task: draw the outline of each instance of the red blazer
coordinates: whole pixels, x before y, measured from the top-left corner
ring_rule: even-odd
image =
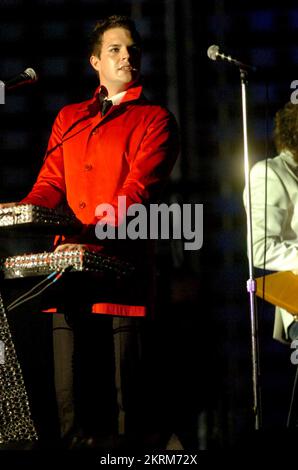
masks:
[[[78,219],[85,225],[95,224],[98,220],[95,215],[96,206],[104,202],[115,206],[116,225],[123,215],[117,213],[118,195],[126,196],[126,206],[136,203],[148,204],[157,201],[178,155],[178,132],[175,119],[165,108],[151,103],[142,96],[142,86],[136,86],[129,89],[120,104],[112,107],[103,118],[100,113],[98,96],[100,87],[96,90],[93,99],[81,103],[68,105],[59,112],[53,126],[44,162],[36,182],[31,191],[22,202],[53,208],[66,201]],[[126,315],[145,315],[149,298],[139,299],[138,305],[132,305],[133,292],[122,300],[101,303],[93,308],[93,312]],[[134,256],[139,261],[140,250],[144,252],[148,251],[148,243],[126,241],[118,244],[108,243],[108,251]]]

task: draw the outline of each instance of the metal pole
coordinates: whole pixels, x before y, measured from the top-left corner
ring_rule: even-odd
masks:
[[[248,146],[247,127],[246,89],[247,81],[247,71],[240,69],[242,100],[243,133],[244,143],[244,163],[245,181],[246,193],[247,235],[248,251],[249,273],[249,278],[247,282],[247,290],[249,294],[250,304],[251,338],[252,366],[253,396],[253,404],[254,422],[255,430],[259,430],[262,424],[261,419],[261,400],[259,380],[260,376],[259,357],[258,334],[258,324],[256,300],[256,282],[254,278],[253,247],[252,222],[251,199],[250,176],[250,170]]]

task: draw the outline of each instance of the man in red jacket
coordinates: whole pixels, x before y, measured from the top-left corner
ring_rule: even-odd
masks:
[[[88,250],[93,249],[128,259],[135,265],[138,275],[120,291],[111,289],[110,294],[90,307],[67,312],[68,321],[74,329],[75,347],[74,353],[75,409],[75,423],[84,436],[92,436],[84,441],[90,443],[98,442],[100,434],[117,433],[132,436],[158,431],[158,423],[154,421],[152,411],[155,405],[149,402],[148,379],[144,378],[143,360],[140,347],[141,331],[147,323],[146,317],[152,307],[152,252],[150,240],[98,240],[95,235],[95,224],[106,223],[119,227],[126,216],[125,211],[134,203],[146,205],[158,201],[163,187],[172,169],[178,154],[178,133],[175,119],[165,108],[149,102],[143,95],[140,80],[141,40],[133,22],[128,17],[112,16],[98,23],[91,36],[91,65],[99,76],[100,84],[91,100],[64,107],[59,113],[54,123],[43,166],[31,191],[22,202],[53,208],[66,202],[84,227],[81,234],[74,238],[65,240],[55,249],[61,251],[72,249]],[[69,407],[67,386],[63,384],[60,395],[57,389],[57,395],[61,418],[66,420]],[[116,213],[112,221],[95,209],[102,204],[110,204]],[[73,293],[72,305],[88,303],[83,290]],[[56,373],[62,377],[65,373],[58,370],[63,359],[58,348],[55,352]],[[111,370],[115,378],[115,389],[107,387],[106,382]],[[118,207],[119,196],[125,197],[125,210]],[[116,361],[114,367],[110,359],[114,354]],[[89,310],[100,315],[92,315],[85,310]],[[110,398],[114,392],[115,402]],[[104,407],[110,411],[104,414]],[[148,420],[151,413],[151,426]],[[102,404],[107,399],[109,404]],[[105,348],[100,343],[105,343]]]

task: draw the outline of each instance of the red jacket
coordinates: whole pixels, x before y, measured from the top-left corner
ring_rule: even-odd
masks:
[[[126,196],[126,206],[136,203],[147,204],[157,200],[177,158],[178,150],[178,133],[175,120],[171,114],[161,106],[149,103],[141,94],[142,86],[136,86],[129,89],[120,104],[112,107],[103,118],[99,112],[98,87],[92,100],[66,106],[59,113],[54,123],[44,163],[32,190],[22,202],[53,208],[66,200],[75,215],[84,225],[96,224],[95,210],[98,204],[105,203],[113,204],[117,213],[118,195]],[[129,305],[133,295],[116,303],[108,302],[99,304],[92,309],[100,313],[106,313],[126,315],[145,315],[147,300],[140,300],[137,305]],[[139,253],[137,246],[144,245],[127,241],[126,245],[119,244],[121,252]],[[113,246],[110,242],[109,249],[113,251]],[[115,243],[116,255],[119,249]]]

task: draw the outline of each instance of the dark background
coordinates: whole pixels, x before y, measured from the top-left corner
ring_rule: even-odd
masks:
[[[169,402],[172,406],[173,428],[184,444],[202,449],[231,447],[253,429],[251,355],[249,302],[246,287],[248,272],[246,253],[246,220],[242,202],[244,181],[241,94],[238,68],[225,63],[209,61],[206,53],[210,44],[218,44],[223,52],[259,68],[258,72],[249,74],[247,92],[249,146],[251,162],[275,155],[271,134],[274,113],[290,99],[292,81],[298,78],[296,70],[298,61],[298,9],[293,2],[283,1],[281,7],[273,7],[274,2],[257,1],[137,0],[133,1],[75,0],[2,0],[0,10],[0,79],[5,80],[16,75],[27,67],[33,67],[40,74],[37,84],[6,93],[6,104],[1,106],[0,163],[0,198],[2,202],[19,200],[29,191],[41,165],[52,123],[62,105],[90,98],[97,83],[87,58],[86,37],[98,18],[115,13],[127,14],[133,17],[144,40],[143,74],[146,95],[166,105],[175,115],[180,125],[182,146],[181,155],[173,173],[167,196],[169,202],[204,204],[204,243],[200,251],[184,251],[180,242],[159,244],[159,259],[160,337],[166,353],[165,376],[170,378]],[[285,427],[294,376],[289,347],[272,340],[273,309],[260,307],[260,356],[264,430],[271,432]],[[50,335],[49,318],[33,316],[26,308],[21,321],[15,313],[12,323],[24,370],[30,386],[39,378],[40,391],[34,392],[39,408],[43,409],[52,386],[49,380]],[[1,236],[1,253],[39,249],[43,241],[31,240],[12,241]]]

